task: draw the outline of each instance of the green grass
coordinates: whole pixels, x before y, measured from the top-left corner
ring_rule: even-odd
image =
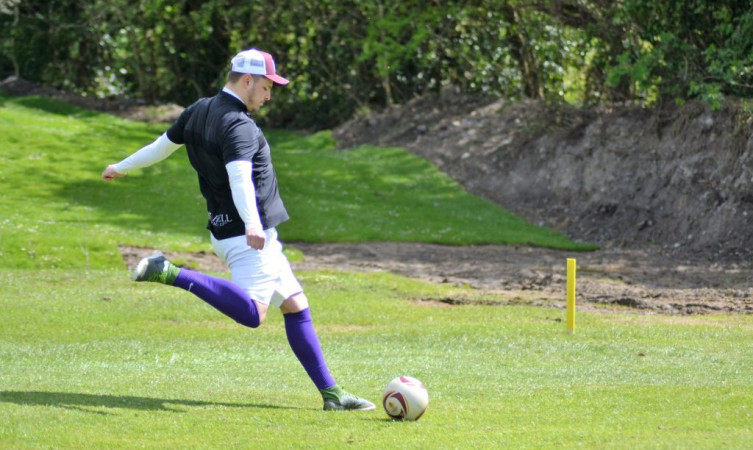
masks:
[[[133,285],[122,270],[81,271],[65,270],[22,271],[2,269],[0,352],[0,447],[149,448],[228,448],[345,447],[349,445],[372,448],[539,448],[543,447],[630,448],[749,448],[753,433],[753,376],[749,368],[753,355],[753,316],[708,316],[688,317],[579,313],[577,333],[566,334],[561,310],[515,306],[443,306],[422,300],[479,295],[473,291],[430,284],[383,273],[316,272],[299,274],[313,305],[313,315],[332,373],[347,388],[378,402],[382,387],[394,376],[406,374],[421,378],[430,392],[430,407],[418,423],[390,422],[383,411],[350,414],[322,412],[320,398],[287,346],[280,314],[272,311],[264,325],[255,331],[237,325],[185,292],[158,285]]]
[[[720,315],[690,317],[580,312],[575,335],[565,333],[562,310],[519,306],[483,306],[472,302],[490,299],[473,290],[432,284],[383,273],[312,272],[298,274],[312,303],[313,316],[333,375],[349,390],[378,402],[382,388],[396,375],[414,375],[426,384],[431,398],[428,413],[417,423],[391,422],[383,411],[349,414],[323,412],[317,392],[288,348],[281,315],[273,310],[259,330],[243,328],[184,291],[129,281],[116,247],[120,244],[153,246],[171,250],[208,249],[202,204],[192,170],[178,154],[158,165],[107,185],[98,179],[102,168],[152,140],[164,127],[128,122],[42,99],[0,97],[0,438],[0,448],[339,448],[353,446],[371,448],[750,448],[753,398],[753,317]],[[424,161],[401,150],[364,147],[348,152],[335,151],[327,132],[309,136],[269,132],[283,193],[293,220],[280,229],[285,240],[407,240],[451,243],[524,242],[569,250],[591,249],[545,229],[529,226],[498,207],[470,196]],[[436,300],[462,297],[472,304],[450,307]]]
[[[12,98],[0,97],[0,228],[0,267],[25,268],[112,268],[120,264],[116,245],[152,246],[173,250],[209,249],[204,202],[199,193],[196,178],[182,149],[165,161],[111,183],[104,183],[98,178],[106,165],[120,160],[164,132],[166,126],[129,122],[39,97]],[[286,241],[407,241],[455,244],[486,243],[522,243],[571,250],[591,250],[595,246],[573,242],[559,234],[527,223],[494,204],[469,195],[461,187],[424,160],[401,149],[362,147],[349,152],[334,150],[334,142],[327,131],[306,137],[284,132],[268,132],[282,193],[292,220],[280,226],[280,235]]]
[[[281,233],[295,240],[353,242],[376,241],[429,242],[462,245],[487,243],[510,244],[527,244],[573,250],[585,250],[597,248],[592,245],[572,242],[560,235],[544,228],[532,226],[520,218],[483,199],[469,195],[456,183],[425,160],[401,149],[364,146],[348,151],[333,151],[335,143],[326,132],[304,138],[288,133],[270,132],[269,136],[273,146],[282,191],[294,219],[280,227]]]

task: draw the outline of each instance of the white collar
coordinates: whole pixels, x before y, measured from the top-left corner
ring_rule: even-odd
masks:
[[[227,87],[223,87],[222,90],[224,92],[234,97],[240,101],[245,104],[245,103],[239,96],[239,95]]]

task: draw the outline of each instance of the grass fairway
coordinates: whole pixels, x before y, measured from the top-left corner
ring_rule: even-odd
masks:
[[[288,347],[280,314],[271,310],[266,324],[256,330],[241,327],[184,291],[159,285],[130,283],[117,244],[152,246],[172,250],[206,250],[205,216],[192,171],[182,155],[108,185],[98,180],[101,169],[153,139],[164,127],[127,122],[40,98],[0,99],[0,408],[0,448],[345,448],[542,448],[751,448],[753,416],[753,317],[721,315],[681,317],[617,313],[579,314],[577,334],[566,334],[561,310],[515,306],[450,306],[426,300],[457,297],[473,300],[479,293],[380,273],[315,272],[298,274],[312,303],[312,312],[333,376],[351,391],[378,403],[383,386],[396,375],[413,375],[429,389],[430,407],[416,423],[391,422],[382,410],[363,413],[324,413],[320,397]],[[423,160],[398,149],[362,148],[347,152],[336,151],[327,132],[305,137],[274,132],[269,133],[285,200],[294,219],[279,230],[285,240],[334,241],[390,240],[449,243],[526,243],[568,250],[594,248],[525,222],[494,205],[471,196]]]
[[[272,312],[267,323],[257,330],[242,328],[187,293],[157,285],[132,285],[122,271],[2,271],[0,370],[0,447],[149,448],[284,448],[288,447],[451,448],[538,448],[542,447],[631,448],[749,448],[753,433],[753,380],[751,374],[753,318],[749,316],[678,317],[616,314],[580,314],[577,334],[565,333],[561,310],[524,307],[442,306],[419,300],[446,297],[448,288],[386,274],[323,272],[299,274],[313,302],[313,313],[333,375],[349,389],[378,402],[382,387],[394,376],[407,373],[423,380],[430,393],[430,408],[418,423],[391,422],[382,410],[363,413],[324,413],[319,396],[287,346],[280,314]]]
[[[11,98],[0,96],[0,197],[0,268],[113,268],[121,265],[117,244],[157,247],[174,250],[207,250],[206,214],[196,178],[183,149],[163,162],[110,183],[101,182],[100,174],[107,164],[116,162],[153,140],[166,129],[166,125],[149,125],[126,121],[37,97]],[[594,245],[573,242],[561,234],[531,225],[494,204],[469,195],[460,186],[423,159],[402,150],[364,147],[349,152],[337,151],[328,132],[305,136],[281,132],[268,132],[282,193],[292,220],[279,228],[284,241],[409,241],[453,244],[488,243],[522,243],[571,250],[594,250]]]

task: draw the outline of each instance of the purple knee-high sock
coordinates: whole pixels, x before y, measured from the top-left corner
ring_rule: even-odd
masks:
[[[259,327],[260,322],[258,311],[254,302],[243,289],[232,282],[222,278],[214,277],[187,269],[182,267],[173,285],[191,292],[221,312],[243,325],[253,328]]]
[[[287,337],[291,348],[318,389],[322,389],[330,387],[336,384],[328,369],[324,358],[319,339],[313,326],[309,308],[307,308],[299,312],[284,314],[284,318]]]

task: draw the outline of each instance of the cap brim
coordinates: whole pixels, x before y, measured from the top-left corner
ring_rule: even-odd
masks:
[[[264,75],[264,76],[272,81],[276,84],[279,85],[283,86],[288,84],[289,80],[278,75],[274,74],[275,75]]]

